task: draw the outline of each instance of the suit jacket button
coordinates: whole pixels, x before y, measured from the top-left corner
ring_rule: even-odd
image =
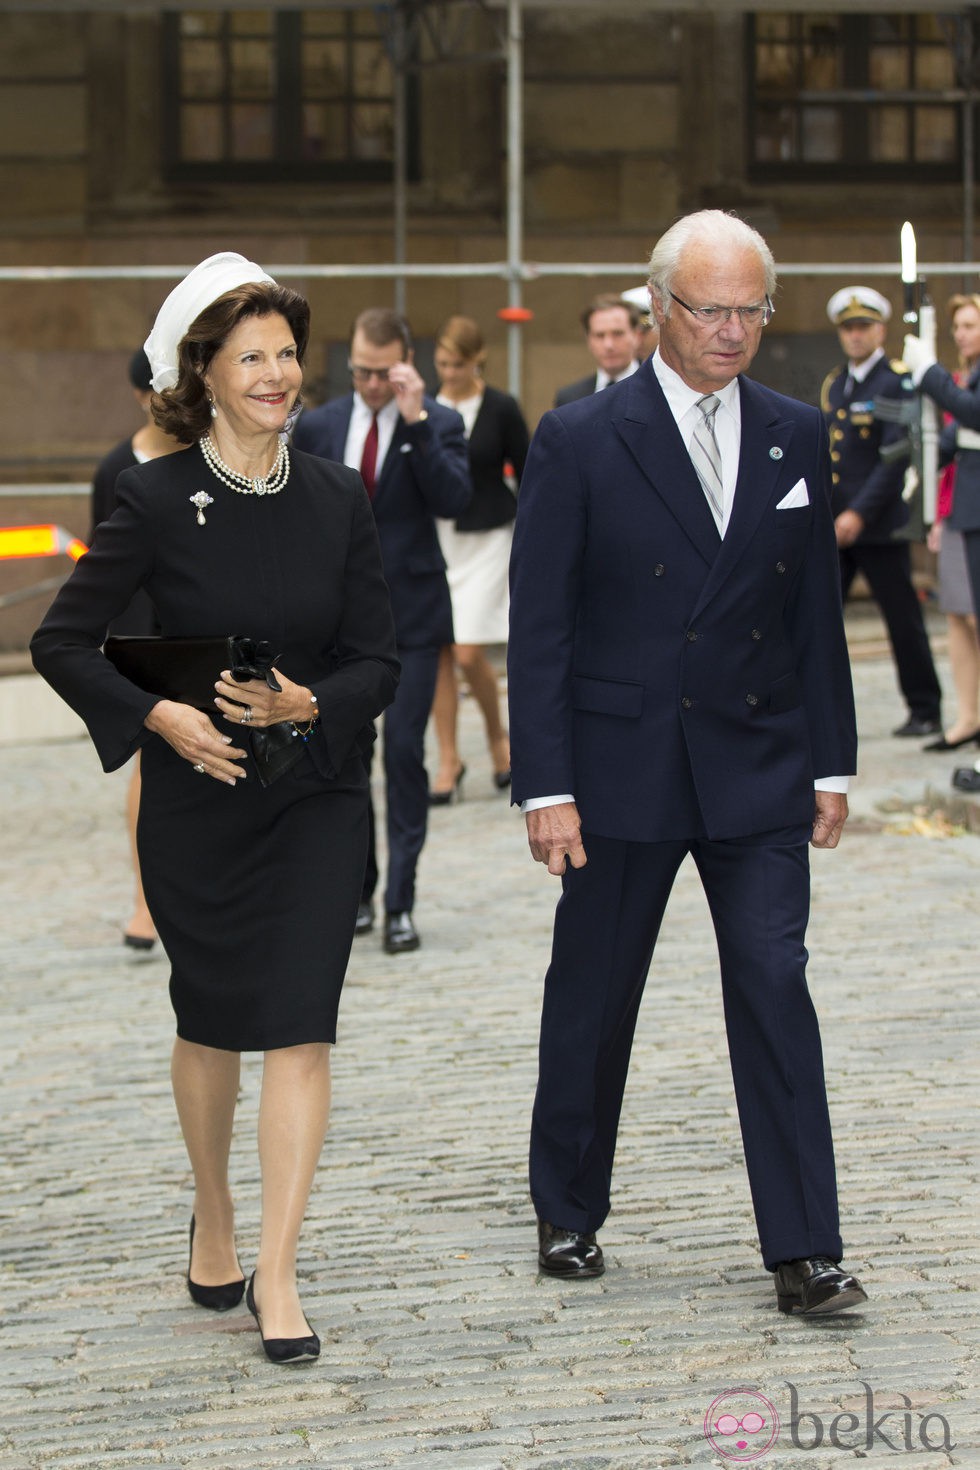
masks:
[[[665,569],[663,564],[657,563],[654,568],[654,577],[660,577],[664,575]]]
[[[759,702],[758,696],[754,694],[750,693],[745,696],[745,703],[751,707],[757,706]]]
[[[693,708],[693,700],[689,697],[686,696],[681,698],[681,707],[686,710]]]
[[[762,636],[762,632],[757,628],[751,629],[751,636],[752,640],[757,641],[761,640]]]
[[[785,562],[778,561],[775,566],[775,570],[777,574],[784,574],[786,570]]]
[[[685,635],[687,641],[691,643],[697,641],[699,635],[693,630],[688,630]]]

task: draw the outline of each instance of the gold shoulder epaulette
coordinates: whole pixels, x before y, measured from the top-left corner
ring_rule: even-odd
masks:
[[[911,368],[901,359],[891,359],[888,364],[892,371],[898,375],[903,377],[909,375]]]
[[[826,413],[831,411],[831,405],[829,395],[830,388],[833,383],[840,375],[843,370],[842,366],[833,369],[828,373],[823,381],[820,392],[820,406],[822,411]]]

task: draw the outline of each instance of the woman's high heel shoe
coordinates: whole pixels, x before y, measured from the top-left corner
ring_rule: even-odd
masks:
[[[245,1289],[245,1278],[225,1284],[214,1286],[201,1285],[193,1281],[190,1274],[195,1228],[195,1219],[192,1214],[190,1225],[190,1243],[187,1285],[190,1296],[197,1305],[216,1311],[226,1311],[238,1306],[242,1300]]]
[[[460,768],[453,784],[448,790],[430,791],[429,806],[439,806],[450,805],[462,798],[461,785],[467,769],[465,764],[461,764]]]
[[[266,1356],[274,1364],[289,1364],[315,1360],[320,1354],[321,1345],[319,1337],[310,1329],[309,1335],[297,1338],[266,1338],[263,1333],[260,1315],[255,1302],[254,1291],[255,1272],[248,1282],[245,1298],[247,1307],[255,1319]]]

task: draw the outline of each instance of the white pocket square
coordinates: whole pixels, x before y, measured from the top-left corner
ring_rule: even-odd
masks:
[[[806,482],[801,478],[777,504],[776,509],[781,510],[805,507],[810,503]]]

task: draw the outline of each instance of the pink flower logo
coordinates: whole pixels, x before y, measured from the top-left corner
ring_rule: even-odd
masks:
[[[764,1395],[752,1389],[740,1388],[726,1391],[715,1398],[705,1414],[703,1432],[712,1447],[724,1458],[735,1463],[747,1463],[764,1455],[777,1440],[780,1424],[778,1414],[774,1406]]]

